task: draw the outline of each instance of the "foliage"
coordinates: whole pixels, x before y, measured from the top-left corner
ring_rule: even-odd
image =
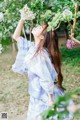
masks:
[[[68,111],[67,107],[71,106],[70,107],[73,105],[75,105],[76,108],[76,106],[73,101],[73,98],[76,98],[77,100],[76,92],[78,95],[79,92],[77,90],[73,93],[67,93],[63,96],[59,96],[56,102],[54,102],[52,106],[48,107],[50,108],[46,110],[41,114],[42,116],[42,120],[50,120],[48,119],[54,120],[54,118],[52,118],[53,116],[58,115],[58,119],[56,120],[62,120],[63,118],[63,116],[67,116],[71,111]]]
[[[17,0],[6,0],[1,2],[0,0],[0,12],[3,12],[4,16],[4,21],[2,22],[0,22],[0,34],[2,34],[0,41],[1,39],[3,44],[4,43],[6,42],[7,45],[7,43],[6,39],[8,39],[10,37],[17,25],[18,19],[19,21],[19,15],[20,17],[19,12],[20,8],[21,10],[21,6],[22,8],[24,3],[25,5],[26,1],[25,2],[20,0],[16,1]],[[8,42],[9,44],[9,41]]]
[[[76,0],[73,2],[70,1],[72,0],[64,0],[64,3],[63,0],[34,0],[36,1],[32,0],[5,0],[1,0],[0,3],[0,13],[1,11],[4,15],[4,21],[0,22],[0,37],[1,37],[0,41],[2,41],[2,43],[7,43],[5,44],[9,43],[8,44],[12,41],[6,41],[6,39],[9,39],[11,35],[14,31],[15,27],[16,28],[18,21],[20,18],[20,14],[19,10],[26,4],[28,5],[30,9],[36,13],[36,17],[34,21],[33,19],[34,24],[30,21],[26,21],[25,26],[29,26],[31,27],[35,25],[36,24],[43,23],[43,21],[48,22],[49,26],[47,30],[56,29],[59,27],[60,23],[64,21],[64,22],[68,21],[68,22],[72,19],[76,17],[76,18],[80,17],[80,12],[78,12],[76,16],[74,13],[74,6],[76,2],[79,2]],[[70,15],[66,14],[66,16],[62,15],[64,14],[63,11],[64,11],[66,10],[72,13],[72,18],[70,13]]]
[[[79,29],[80,24],[80,20],[77,20],[77,21],[74,33],[76,38],[76,39],[80,40],[80,27]]]
[[[0,54],[1,54],[3,49],[2,44],[0,44]]]

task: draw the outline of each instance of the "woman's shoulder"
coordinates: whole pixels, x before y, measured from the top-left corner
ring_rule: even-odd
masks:
[[[32,46],[34,46],[34,41],[30,40],[27,40],[29,39],[22,37],[24,36],[20,36],[18,39],[17,44],[18,48],[24,48],[28,49]]]

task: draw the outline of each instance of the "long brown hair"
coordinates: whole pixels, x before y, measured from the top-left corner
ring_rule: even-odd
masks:
[[[47,48],[50,56],[51,57],[51,61],[54,68],[55,66],[55,69],[58,75],[57,79],[58,83],[58,86],[64,90],[67,90],[62,86],[63,76],[61,72],[61,55],[59,49],[58,41],[58,37],[56,31],[52,31],[52,30],[49,32],[45,32],[45,34],[44,34],[44,30],[46,29],[48,25],[46,23],[46,26],[44,29],[42,34],[44,35],[44,38],[45,39],[41,40],[37,49],[36,52],[37,54],[41,49],[42,48]]]

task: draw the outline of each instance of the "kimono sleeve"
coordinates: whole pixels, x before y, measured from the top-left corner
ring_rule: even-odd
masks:
[[[20,74],[26,74],[27,73],[27,69],[25,64],[24,59],[29,49],[34,43],[30,41],[27,40],[21,36],[20,36],[18,41],[17,42],[18,51],[16,57],[14,64],[12,66],[12,71]]]
[[[46,58],[42,56],[38,55],[32,62],[32,65],[30,64],[29,68],[31,71],[32,72],[36,74],[37,74],[37,75],[39,78],[40,86],[44,89],[47,94],[52,94],[54,89],[54,82],[57,77],[57,74],[53,66],[52,65],[52,64],[49,58],[48,59],[48,55],[47,58]]]

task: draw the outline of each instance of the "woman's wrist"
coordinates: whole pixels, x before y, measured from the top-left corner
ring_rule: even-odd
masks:
[[[53,95],[53,94],[49,94],[48,96],[50,101],[51,99],[52,101]]]
[[[49,99],[49,104],[50,106],[54,104],[52,103],[54,103],[52,99]]]
[[[21,18],[19,21],[23,23],[25,22],[25,20]]]

